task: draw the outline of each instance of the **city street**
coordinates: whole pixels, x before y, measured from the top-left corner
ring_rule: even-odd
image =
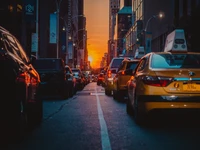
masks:
[[[157,149],[162,150],[179,150],[200,149],[199,140],[200,131],[199,122],[194,120],[189,120],[189,118],[170,119],[170,117],[166,118],[161,118],[161,120],[152,118],[153,123],[151,123],[143,127],[136,125],[134,121],[126,112],[126,106],[125,102],[120,102],[116,101],[111,97],[106,96],[104,93],[104,88],[100,86],[97,86],[96,82],[91,82],[83,90],[78,92],[74,97],[66,100],[60,100],[52,99],[44,100],[44,119],[42,124],[29,134],[18,144],[10,144],[9,150],[84,150],[98,150],[104,149],[111,150],[153,150]]]

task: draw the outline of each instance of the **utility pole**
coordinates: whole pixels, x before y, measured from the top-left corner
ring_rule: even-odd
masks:
[[[59,2],[56,0],[54,1],[56,1],[56,5],[57,11],[56,9],[57,21],[56,27],[57,26],[56,40],[57,45],[56,50],[57,54],[56,52],[56,58],[59,58],[59,20],[60,16],[59,18],[60,9],[60,5],[62,1],[62,0],[59,1]]]

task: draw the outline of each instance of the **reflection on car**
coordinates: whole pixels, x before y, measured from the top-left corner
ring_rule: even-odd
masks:
[[[42,121],[43,111],[43,104],[40,98],[40,90],[39,92],[40,84],[40,79],[39,75],[31,63],[32,63],[25,51],[16,37],[15,37],[8,31],[2,27],[0,27],[0,67],[1,71],[0,76],[1,89],[0,93],[1,97],[1,106],[0,113],[1,117],[0,130],[1,142],[7,138],[15,137],[21,133],[20,131],[30,127],[34,126]]]

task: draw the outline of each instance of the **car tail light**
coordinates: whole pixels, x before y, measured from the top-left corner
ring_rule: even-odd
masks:
[[[111,70],[109,70],[107,74],[109,79],[111,76]]]
[[[144,76],[143,75],[142,80],[144,83],[145,84],[153,86],[164,87],[165,87],[171,83],[173,79],[174,78],[168,77],[164,77],[150,76]]]
[[[16,81],[17,82],[25,82],[25,73],[21,73],[17,76]]]

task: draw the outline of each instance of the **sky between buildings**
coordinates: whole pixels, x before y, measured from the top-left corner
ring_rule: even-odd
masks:
[[[107,46],[109,27],[109,23],[108,25],[109,19],[109,0],[84,0],[84,13],[86,17],[86,26],[88,39],[87,40],[88,46],[88,52],[89,60],[91,60],[91,65],[93,68],[97,68],[100,67],[100,63],[105,52],[107,52],[108,46]]]

